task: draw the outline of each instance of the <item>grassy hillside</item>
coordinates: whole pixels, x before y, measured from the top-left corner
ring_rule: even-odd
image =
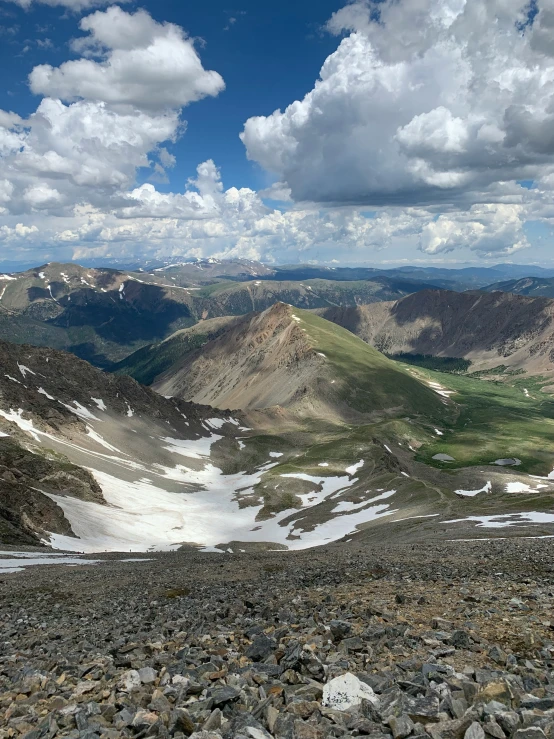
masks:
[[[407,413],[413,413],[435,419],[449,413],[442,398],[424,383],[413,377],[404,366],[387,358],[382,354],[345,329],[314,314],[306,311],[295,309],[293,313],[301,319],[301,327],[305,329],[316,349],[324,355],[328,364],[327,375],[332,375],[340,389],[340,398],[356,410],[365,413],[380,410],[395,408]]]
[[[444,435],[424,444],[420,449],[417,458],[425,463],[448,469],[470,466],[487,465],[499,459],[518,458],[522,463],[512,468],[518,471],[547,476],[554,467],[554,397],[543,389],[549,380],[513,377],[501,382],[430,371],[418,368],[410,370],[415,377],[438,383],[455,393],[451,397],[459,409],[458,417],[443,419]],[[442,462],[432,459],[436,454],[446,454],[454,459],[449,462]]]

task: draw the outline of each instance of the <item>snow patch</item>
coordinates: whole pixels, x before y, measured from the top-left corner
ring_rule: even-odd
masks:
[[[74,399],[73,403],[75,407],[60,401],[63,406],[79,417],[84,420],[93,420],[100,421],[91,411]]]
[[[352,476],[360,469],[364,466],[364,460],[360,460],[359,462],[346,468],[345,469],[345,473],[346,472],[351,476]]]
[[[120,450],[110,444],[104,440],[102,436],[101,436],[93,429],[87,425],[86,428],[86,432],[89,437],[102,446],[106,448],[110,451],[121,453]]]
[[[97,405],[98,409],[102,411],[106,411],[108,409],[107,408],[103,400],[98,398],[95,398],[91,396],[91,400]]]
[[[358,503],[354,503],[349,501],[340,501],[332,512],[337,513],[359,509],[381,500],[384,500],[389,498],[396,493],[396,490],[391,490],[369,499],[367,499]]]
[[[18,367],[24,379],[26,379],[26,375],[29,374],[37,376],[36,375],[36,373],[24,365],[18,363]]]
[[[554,514],[542,512],[525,512],[523,513],[512,513],[493,516],[472,516],[462,519],[457,519],[444,522],[447,523],[462,523],[468,521],[476,522],[478,527],[489,528],[504,528],[518,524],[537,523],[554,523]]]
[[[481,493],[490,493],[492,489],[492,482],[488,481],[483,487],[477,490],[467,491],[469,490],[456,490],[455,493],[460,496],[467,497],[473,497]]]
[[[46,391],[41,387],[39,387],[37,391],[38,393],[43,395],[47,397],[47,398],[51,400],[55,400],[56,399],[52,396]]]

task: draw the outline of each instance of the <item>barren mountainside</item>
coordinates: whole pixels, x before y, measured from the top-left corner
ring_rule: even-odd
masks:
[[[408,409],[433,415],[439,410],[440,403],[435,393],[400,367],[341,328],[313,314],[278,302],[268,310],[248,315],[200,348],[178,360],[154,381],[153,388],[164,395],[172,395],[222,408],[261,409],[276,406],[295,407],[298,411],[329,416],[355,413],[359,414]]]
[[[476,292],[459,293],[441,290],[424,290],[398,301],[348,308],[331,308],[320,312],[325,318],[342,326],[386,354],[412,353],[448,357],[462,357],[472,361],[474,370],[489,369],[502,365],[536,374],[554,370],[554,301],[546,298],[535,298],[499,292],[488,293]]]

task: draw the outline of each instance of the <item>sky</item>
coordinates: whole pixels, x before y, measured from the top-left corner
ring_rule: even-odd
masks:
[[[554,266],[554,0],[342,0],[283,0],[278,5],[251,0],[212,0],[195,4],[174,0],[0,0],[0,61],[4,73],[0,93],[0,263],[112,259],[241,258],[276,263],[423,265],[494,264],[500,261]]]

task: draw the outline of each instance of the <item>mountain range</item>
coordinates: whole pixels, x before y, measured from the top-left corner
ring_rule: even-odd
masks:
[[[191,327],[203,320],[248,314],[253,311],[263,311],[280,301],[304,309],[354,308],[375,303],[396,301],[425,289],[446,288],[457,291],[478,287],[486,291],[498,290],[511,291],[511,283],[489,283],[518,270],[515,265],[500,265],[494,268],[468,268],[456,270],[408,268],[384,271],[366,268],[339,268],[296,265],[273,267],[250,261],[224,261],[212,260],[136,268],[134,272],[108,268],[89,268],[74,264],[53,263],[18,273],[0,275],[0,339],[68,350],[102,368],[110,368],[143,346],[162,341],[181,329]]]
[[[45,546],[72,551],[139,551],[193,547],[208,551],[311,547],[340,539],[379,542],[395,536],[410,541],[491,535],[550,534],[552,526],[554,399],[551,393],[554,355],[553,300],[499,291],[451,291],[421,283],[404,292],[399,282],[351,279],[326,280],[305,273],[299,280],[275,281],[272,269],[255,265],[213,263],[177,265],[135,273],[50,264],[21,274],[1,276],[2,327],[19,343],[0,343],[0,542],[14,546]],[[92,358],[109,373],[78,357],[88,336]],[[31,323],[42,347],[20,342]],[[278,298],[294,285],[296,305]],[[454,372],[436,371],[455,359]],[[72,338],[73,353],[58,350]],[[322,299],[322,295],[342,296],[341,301]],[[192,269],[201,273],[193,285]]]

